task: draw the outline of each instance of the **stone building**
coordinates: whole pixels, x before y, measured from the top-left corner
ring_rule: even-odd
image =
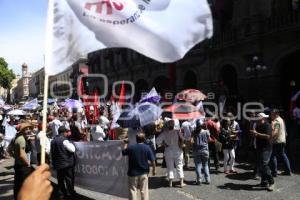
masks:
[[[160,93],[177,92],[185,88],[197,88],[207,93],[212,92],[217,96],[226,95],[229,102],[262,101],[269,105],[277,105],[287,109],[291,95],[300,89],[299,67],[300,45],[300,13],[298,0],[267,0],[263,1],[259,0],[209,0],[214,18],[214,37],[196,46],[182,59],[174,63],[158,63],[129,49],[111,49],[94,52],[88,55],[89,72],[93,74],[101,73],[107,75],[110,87],[115,80],[131,80],[135,85],[136,94],[149,90],[153,85]]]
[[[32,76],[29,82],[29,96],[33,98],[42,97],[44,92],[44,82],[45,72],[44,67],[40,69],[33,73],[32,72]]]
[[[83,74],[87,74],[88,72],[88,68],[86,64],[87,60],[84,58],[80,58],[80,59],[67,68],[67,69],[60,73],[49,77],[49,96],[55,98],[59,99],[74,98],[78,98],[77,91],[78,87],[77,86],[78,77]]]
[[[29,96],[29,82],[31,78],[31,75],[28,70],[28,66],[25,62],[22,66],[22,75],[18,81],[16,86],[13,90],[13,95],[14,102],[18,102],[27,100]]]
[[[72,94],[72,83],[70,79],[70,76],[73,70],[71,65],[67,69],[60,73],[49,77],[49,95],[48,93],[49,98],[65,99],[70,98],[71,98]]]

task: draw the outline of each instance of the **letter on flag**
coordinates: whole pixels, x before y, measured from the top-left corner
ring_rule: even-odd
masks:
[[[86,55],[90,52],[106,48],[115,47],[125,47],[136,51],[155,60],[166,63],[175,61],[180,59],[196,44],[207,38],[212,37],[212,21],[211,12],[206,0],[49,0],[48,17],[46,35],[46,74],[51,75],[56,74],[64,70],[71,65],[81,57]]]

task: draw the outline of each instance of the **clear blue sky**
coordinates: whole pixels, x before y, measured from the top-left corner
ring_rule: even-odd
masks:
[[[0,57],[4,57],[8,63],[9,67],[13,69],[15,73],[20,74],[21,72],[21,66],[24,62],[28,64],[30,73],[31,72],[35,71],[43,66],[44,44],[46,22],[47,8],[48,0],[0,0]]]

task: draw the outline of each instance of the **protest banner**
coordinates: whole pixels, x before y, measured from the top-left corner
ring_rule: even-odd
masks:
[[[127,174],[128,162],[126,157],[122,156],[122,151],[123,141],[108,141],[104,142],[75,142],[76,150],[76,156],[75,179],[75,185],[84,189],[98,192],[125,198],[128,198]]]

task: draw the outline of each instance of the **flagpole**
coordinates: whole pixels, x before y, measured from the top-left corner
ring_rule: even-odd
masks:
[[[48,0],[48,5],[46,31],[45,51],[44,62],[45,75],[44,84],[44,92],[43,105],[42,118],[43,116],[42,123],[42,131],[40,139],[41,153],[41,164],[45,164],[45,145],[46,141],[47,121],[48,101],[49,78],[49,73],[48,71],[52,65],[53,41],[54,39],[52,33],[53,33],[54,13],[54,0]]]
[[[45,148],[46,136],[46,132],[47,126],[46,128],[47,123],[47,119],[48,101],[48,89],[49,83],[48,79],[49,79],[48,73],[47,75],[45,71],[44,88],[44,92],[43,105],[42,118],[43,116],[42,123],[42,133],[40,138],[41,150],[41,164],[44,164],[45,162]]]

